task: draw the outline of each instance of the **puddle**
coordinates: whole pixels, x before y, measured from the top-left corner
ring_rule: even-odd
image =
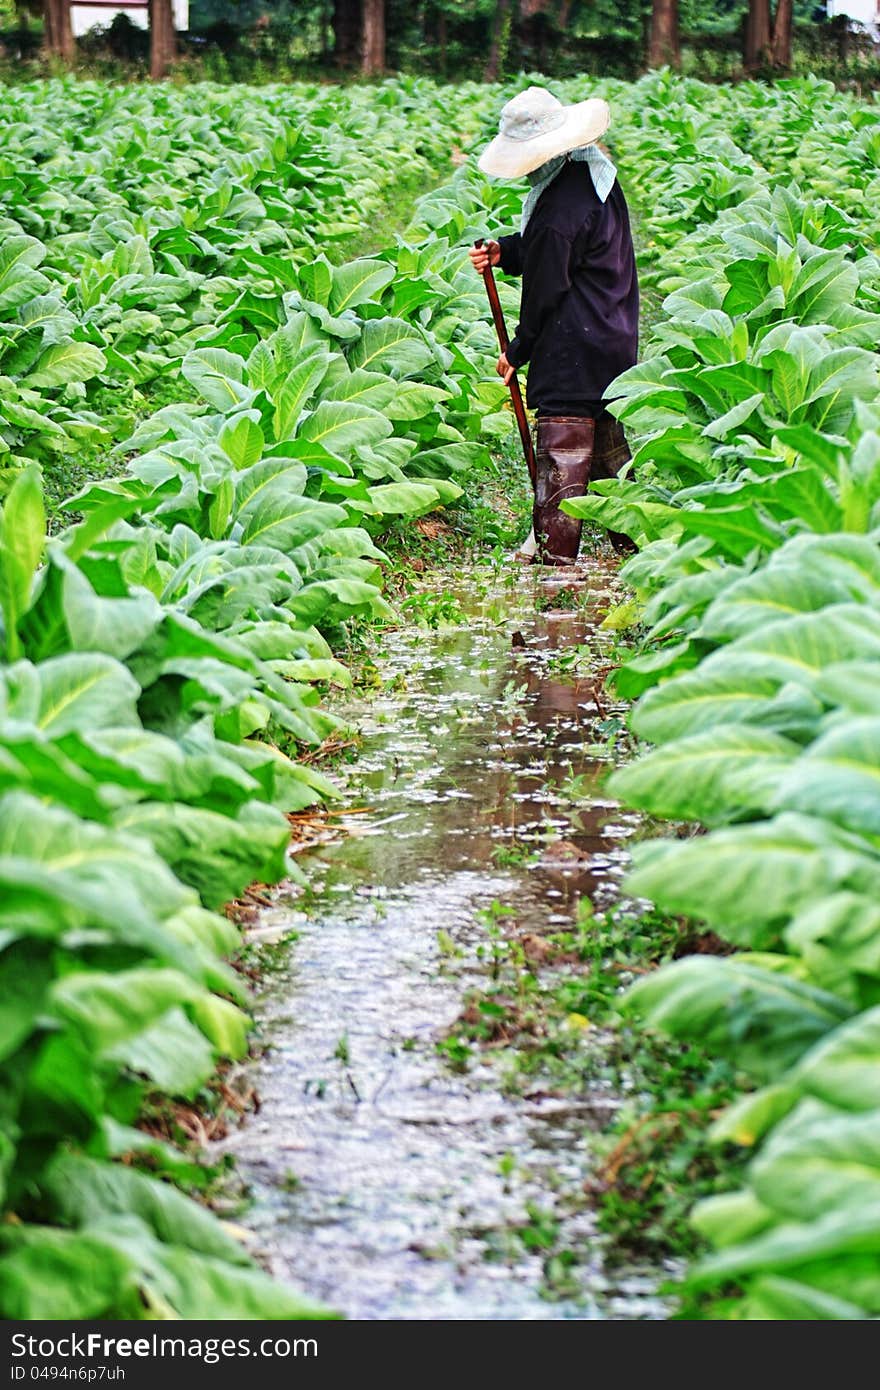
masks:
[[[655,1288],[667,1271],[635,1269],[608,1275],[590,1211],[570,1199],[590,1173],[589,1132],[606,1127],[618,1102],[600,1086],[578,1098],[528,1100],[507,1096],[489,1061],[464,1074],[451,1073],[435,1046],[459,1015],[467,976],[444,968],[443,949],[463,948],[467,957],[484,934],[474,915],[497,900],[515,905],[518,923],[539,934],[570,924],[583,893],[600,906],[614,898],[636,821],[603,798],[597,784],[611,757],[602,747],[616,713],[601,688],[604,640],[594,627],[613,600],[611,572],[595,562],[580,606],[539,609],[555,594],[560,605],[566,594],[526,569],[506,585],[486,569],[458,575],[453,585],[465,622],[438,630],[410,627],[381,635],[373,655],[383,686],[349,714],[364,741],[350,781],[351,806],[368,810],[348,817],[346,838],[309,853],[310,908],[282,895],[261,919],[262,927],[296,928],[302,938],[266,981],[259,1002],[259,1025],[270,1049],[253,1071],[262,1109],[225,1143],[253,1200],[243,1219],[271,1270],[356,1319],[640,1319],[666,1316]],[[575,1261],[562,1298],[547,1296],[544,1252],[521,1233],[546,1219],[557,1224]],[[594,653],[594,669],[576,681],[558,674],[567,652],[587,642]],[[575,809],[560,790],[573,780],[585,802]],[[540,862],[513,862],[538,848]]]

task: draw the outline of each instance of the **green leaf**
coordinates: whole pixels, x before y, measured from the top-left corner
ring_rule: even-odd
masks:
[[[122,661],[141,646],[157,628],[163,619],[163,610],[151,593],[143,592],[135,596],[98,597],[84,574],[74,564],[63,563],[62,599],[64,619],[71,647],[78,653],[101,652]],[[95,697],[103,709],[110,686],[104,681],[98,688]],[[117,721],[111,710],[107,717],[115,722],[130,723],[132,718],[125,712]],[[77,718],[82,706],[78,697],[68,709]],[[56,725],[50,730],[58,737],[59,729]],[[42,677],[47,664],[38,667]],[[120,709],[127,712],[127,701]]]
[[[40,359],[35,370],[25,378],[25,383],[29,388],[66,386],[71,383],[87,381],[104,371],[107,359],[100,350],[91,344],[77,341],[68,341],[50,346]]]
[[[807,1092],[830,1105],[854,1111],[878,1111],[880,1105],[880,1007],[873,1007],[842,1024],[803,1058],[792,1079]]]
[[[113,1249],[97,1234],[72,1232],[37,1226],[5,1228],[2,1238],[4,1258],[0,1262],[0,1309],[4,1318],[13,1320],[82,1319],[107,1317],[116,1315],[133,1316],[137,1297],[126,1298],[126,1293],[135,1294],[135,1266],[124,1252]]]
[[[791,809],[822,816],[844,827],[870,835],[880,835],[880,717],[847,720],[845,725],[830,730],[816,741],[797,762],[787,769],[779,781],[772,803],[774,809]]]
[[[275,882],[285,874],[285,851],[289,841],[289,826],[281,813],[259,803],[246,803],[238,821],[206,809],[164,802],[142,802],[118,813],[114,822],[127,833],[148,839],[156,851],[182,881],[196,887],[207,906],[218,908],[238,896],[252,882]]]
[[[853,1113],[807,1103],[794,1112],[774,1130],[750,1167],[749,1180],[759,1200],[781,1217],[803,1221],[819,1219],[827,1210],[858,1210],[873,1203],[880,1205],[880,1111]]]
[[[824,708],[809,689],[796,685],[781,686],[774,675],[761,675],[759,662],[720,671],[710,671],[705,660],[696,670],[677,675],[643,695],[631,717],[631,724],[639,735],[653,742],[664,742],[730,722],[760,725],[780,733],[795,732],[816,727]]]
[[[46,526],[39,470],[30,466],[19,474],[8,494],[0,518],[0,601],[5,625],[7,659],[14,662],[21,653],[21,645],[17,630],[18,622],[29,606],[32,584],[42,557],[45,540]]]
[[[26,1040],[34,1029],[37,1018],[44,1008],[47,989],[51,979],[51,967],[47,958],[34,952],[30,943],[14,942],[0,952],[0,1059],[5,1059],[17,1050]]]
[[[245,383],[246,361],[237,355],[218,348],[200,348],[189,353],[184,357],[181,367],[182,374],[196,389],[209,404],[223,412],[250,405],[255,393]]]
[[[258,422],[247,413],[233,417],[224,424],[218,439],[219,444],[237,469],[245,469],[253,465],[260,459],[264,445],[264,436]]]
[[[52,990],[52,1005],[58,1015],[72,1024],[90,1049],[99,1055],[108,1054],[120,1044],[139,1034],[174,1007],[191,1002],[199,991],[187,977],[175,969],[143,967],[110,971],[84,970],[57,979]]]
[[[373,298],[394,279],[396,273],[393,264],[364,258],[352,261],[332,268],[332,286],[327,304],[332,314],[337,315],[348,309],[355,308]]]
[[[136,702],[141,689],[127,669],[112,657],[95,652],[72,652],[48,660],[35,667],[22,663],[10,669],[9,677],[17,683],[10,702],[10,715],[33,722],[47,735],[56,738],[73,731],[137,724]]]
[[[649,1025],[681,1040],[697,1040],[714,1054],[730,1055],[746,1072],[762,1081],[777,1080],[815,1044],[844,1020],[849,1011],[834,995],[815,989],[780,972],[767,970],[743,960],[695,956],[670,964],[642,979],[626,993],[626,1005],[644,1017]]]
[[[191,1023],[180,1008],[173,1007],[158,1016],[154,1023],[145,1027],[135,1035],[117,1043],[107,1051],[106,1058],[151,1081],[154,1086],[166,1094],[193,1100],[217,1069],[214,1049],[201,1030]]]
[[[242,545],[272,546],[285,552],[296,550],[308,541],[320,536],[347,519],[346,511],[335,504],[318,501],[312,498],[294,495],[282,498],[270,495],[248,510],[241,541]]]
[[[408,515],[420,513],[433,509],[438,503],[440,499],[436,488],[425,483],[406,482],[384,484],[370,489],[369,498],[369,512],[385,515],[397,514]]]
[[[377,371],[388,371],[398,377],[414,376],[423,371],[434,360],[432,350],[418,331],[402,320],[388,317],[370,320],[365,323],[361,337],[349,353],[349,360],[352,366]]]
[[[104,1162],[81,1155],[66,1153],[53,1160],[43,1184],[64,1224],[84,1229],[114,1215],[135,1215],[147,1225],[159,1241],[209,1255],[235,1265],[248,1266],[252,1262],[243,1248],[226,1230],[212,1213],[165,1183],[125,1166]]]
[[[324,400],[299,428],[298,437],[319,444],[332,453],[338,453],[345,457],[357,446],[375,444],[392,433],[392,426],[385,416],[370,408],[347,401],[336,401]]]
[[[743,1310],[744,1316],[750,1320],[787,1320],[804,1321],[827,1320],[857,1320],[869,1318],[870,1314],[863,1308],[848,1300],[834,1296],[805,1283],[774,1276],[763,1276],[750,1285]]]
[[[685,842],[652,842],[638,847],[634,855],[635,868],[626,881],[633,897],[645,897],[666,911],[706,921],[737,943],[762,948],[775,940],[788,918],[822,896],[844,888],[868,894],[880,892],[880,863],[857,848],[857,842],[824,821],[815,821],[801,815],[785,814],[767,822],[718,830]]]
[[[833,578],[826,578],[821,571],[804,573],[800,567],[780,565],[772,568],[765,567],[736,581],[724,590],[707,609],[699,628],[700,636],[716,642],[725,642],[758,630],[782,617],[819,610],[835,603],[846,602],[850,596],[843,584]]]
[[[293,434],[303,409],[322,381],[333,359],[322,344],[299,361],[285,378],[274,387],[273,398],[275,403],[274,430],[276,440],[285,441]]]
[[[644,756],[617,771],[610,781],[609,790],[629,805],[648,810],[655,815],[714,824],[750,810],[760,810],[772,805],[783,774],[800,750],[796,744],[768,730],[743,725],[718,729],[680,739]]]

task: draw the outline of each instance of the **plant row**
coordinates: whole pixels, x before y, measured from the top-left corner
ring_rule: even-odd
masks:
[[[880,910],[880,414],[876,344],[880,338],[880,265],[875,254],[880,111],[804,82],[722,91],[660,75],[638,85],[622,145],[639,187],[665,301],[641,364],[617,379],[613,409],[637,442],[634,470],[621,482],[601,483],[569,510],[631,534],[641,549],[622,572],[639,599],[643,635],[616,679],[619,692],[637,698],[631,726],[653,748],[613,777],[612,789],[626,804],[680,824],[676,834],[641,845],[628,884],[631,895],[702,923],[739,948],[734,956],[695,956],[664,967],[632,988],[627,1004],[653,1027],[732,1059],[743,1075],[744,1096],[714,1125],[716,1139],[756,1147],[744,1189],[701,1203],[693,1219],[715,1249],[690,1271],[687,1282],[711,1317],[868,1319],[880,1314]],[[688,837],[680,823],[707,829]]]
[[[452,476],[486,449],[472,440],[509,429],[502,385],[486,381],[492,339],[465,256],[432,230],[437,205],[428,201],[405,242],[375,257],[340,263],[256,242],[266,214],[252,208],[253,226],[242,227],[246,199],[267,194],[248,174],[238,207],[218,163],[211,237],[216,266],[186,271],[202,278],[182,303],[179,278],[163,287],[147,354],[171,365],[187,398],[159,409],[119,442],[126,475],[90,484],[69,502],[74,523],[48,539],[38,465],[18,455],[0,520],[0,881],[0,1011],[0,1180],[3,1208],[0,1308],[10,1318],[268,1318],[324,1315],[260,1272],[233,1232],[175,1186],[205,1187],[211,1172],[137,1122],[169,1101],[199,1107],[217,1067],[247,1052],[247,996],[242,977],[224,962],[239,946],[239,931],[219,910],[249,884],[290,876],[288,814],[336,792],[302,755],[332,734],[337,722],[321,708],[321,691],[349,677],[333,653],[349,620],[387,615],[376,536],[395,517],[418,514],[460,494]],[[169,272],[148,270],[166,217],[176,227],[172,256],[185,256],[182,204],[205,205],[191,153],[217,113],[240,133],[234,167],[263,168],[268,127],[283,159],[281,115],[231,107],[228,94],[127,94],[147,104],[143,140],[132,152],[131,207],[106,216],[137,221],[134,237],[123,231],[102,270],[116,295],[141,257],[145,295]],[[86,89],[78,100],[108,107],[101,141],[86,133],[63,154],[79,171],[101,166],[104,190],[122,188],[126,158],[121,139],[107,165],[98,156],[120,123],[117,96]],[[85,256],[79,281],[56,268],[57,293],[29,282],[51,315],[82,310],[81,289],[97,272]],[[72,265],[95,229],[72,227],[70,208],[48,243],[53,261]],[[49,159],[48,127],[71,92],[51,84],[33,152]],[[464,168],[455,176],[463,205],[478,208],[485,180]],[[341,96],[313,101],[306,149],[319,118],[338,120]],[[406,106],[399,83],[372,90],[379,109]],[[61,411],[47,385],[40,397],[45,439]],[[68,380],[58,398],[73,391],[88,406],[89,382]],[[148,157],[155,165],[151,191],[137,191]],[[419,105],[410,94],[429,129],[438,95]],[[67,343],[85,350],[81,316]],[[358,119],[365,100],[355,90],[347,120]]]
[[[281,278],[322,253],[337,262],[349,242],[394,203],[399,185],[424,186],[448,169],[457,144],[473,138],[481,117],[471,89],[442,89],[426,82],[401,80],[370,89],[303,86],[232,90],[204,84],[184,89],[111,88],[96,83],[50,82],[6,89],[0,120],[4,151],[0,171],[0,382],[0,485],[30,460],[67,472],[77,456],[93,468],[98,457],[130,432],[133,421],[155,401],[181,397],[180,361],[204,339],[206,329],[250,312],[260,328],[265,302]]]

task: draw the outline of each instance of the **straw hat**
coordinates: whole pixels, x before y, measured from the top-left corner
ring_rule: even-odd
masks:
[[[503,178],[516,178],[526,175],[554,157],[597,141],[606,130],[610,120],[610,108],[604,99],[593,98],[568,106],[564,105],[545,88],[530,87],[507,103],[501,112],[498,134],[479,158],[478,167],[485,173]]]

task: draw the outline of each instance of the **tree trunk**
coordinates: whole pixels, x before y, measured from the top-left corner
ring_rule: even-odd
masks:
[[[381,74],[385,67],[385,0],[363,0],[361,40],[361,71],[366,77]]]
[[[153,81],[165,79],[176,58],[176,36],[173,17],[172,0],[149,0],[148,11],[150,38],[150,76]]]
[[[448,36],[447,15],[445,9],[440,9],[437,18],[437,41],[439,52],[439,70],[441,75],[444,79],[447,74],[448,50]]]
[[[334,38],[333,55],[335,66],[344,69],[352,69],[357,65],[361,22],[361,7],[360,0],[334,0],[332,24]]]
[[[772,56],[774,68],[787,73],[791,68],[793,16],[793,0],[778,0],[773,31]]]
[[[72,29],[70,0],[44,0],[44,46],[46,53],[70,63],[75,55],[75,42]]]
[[[653,0],[648,55],[648,67],[655,68],[665,66],[678,67],[680,63],[679,28],[678,19],[678,0]]]
[[[483,77],[486,82],[497,82],[502,70],[508,44],[511,23],[510,0],[496,0],[496,6],[493,20],[491,42]]]
[[[770,0],[749,0],[749,6],[745,32],[744,67],[747,72],[754,72],[768,66],[771,54]]]

